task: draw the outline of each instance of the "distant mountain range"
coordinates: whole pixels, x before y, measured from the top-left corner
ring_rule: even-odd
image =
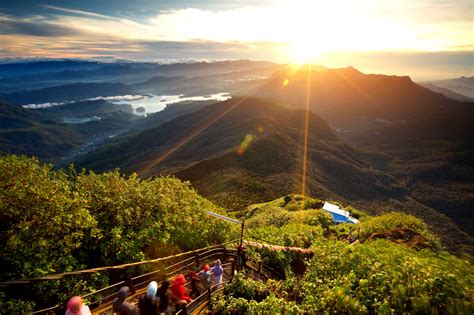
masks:
[[[67,101],[79,101],[98,97],[117,96],[133,94],[148,94],[146,93],[173,95],[206,95],[223,92],[240,93],[251,90],[259,79],[265,79],[282,66],[265,62],[233,61],[212,63],[161,65],[150,65],[145,68],[139,68],[123,65],[105,66],[97,70],[87,71],[80,71],[83,82],[64,83],[68,81],[56,81],[63,83],[41,88],[0,93],[0,100],[13,104],[23,105],[44,103],[51,102],[55,103]],[[35,80],[29,81],[36,75],[27,75],[22,77],[2,79],[17,88],[27,82],[37,86]],[[110,75],[109,79],[114,78],[127,81],[132,75],[137,82],[126,84],[119,82],[97,82],[99,73],[105,76]],[[58,75],[58,73],[37,74],[38,80],[44,85],[46,81],[41,78],[45,76]],[[112,73],[103,71],[111,68],[115,69]],[[60,73],[73,73],[68,70]],[[181,76],[184,72],[189,76]],[[21,81],[19,86],[15,80]],[[0,90],[2,84],[0,79]],[[85,78],[89,78],[88,82]]]
[[[469,97],[462,94],[457,93],[447,88],[438,86],[432,83],[419,83],[420,85],[429,89],[435,92],[440,93],[444,95],[449,98],[461,101],[465,101],[472,102],[474,101],[474,98]]]
[[[470,98],[474,98],[474,77],[466,77],[462,76],[464,77],[450,79],[429,81],[427,82],[421,82],[424,84],[431,84],[436,86],[440,88],[447,89],[456,93]],[[442,93],[449,97],[458,98],[454,95],[447,95],[440,91]]]
[[[11,93],[23,90],[30,90],[75,83],[81,83],[120,82],[126,84],[132,84],[145,81],[155,77],[181,77],[185,76],[191,78],[240,71],[245,71],[257,68],[281,67],[275,63],[243,60],[210,62],[168,64],[127,62],[104,63],[68,60],[64,61],[48,61],[25,63],[0,64],[0,93]]]

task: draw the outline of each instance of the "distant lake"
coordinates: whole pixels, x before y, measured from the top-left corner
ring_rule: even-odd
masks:
[[[230,95],[227,93],[218,93],[204,96],[183,97],[183,95],[151,95],[134,96],[134,98],[122,98],[119,96],[114,100],[110,98],[103,98],[114,104],[128,104],[132,106],[136,115],[145,116],[149,114],[161,111],[169,104],[171,104],[186,101],[203,101],[208,100],[223,101],[229,99]],[[140,112],[139,108],[144,108],[146,112]]]
[[[124,95],[104,97],[98,97],[81,100],[82,101],[99,100],[101,99],[109,102],[113,104],[121,105],[128,104],[132,106],[136,115],[142,116],[161,111],[169,104],[171,104],[186,101],[203,101],[208,100],[223,101],[229,99],[231,96],[227,93],[222,92],[214,94],[200,96],[186,97],[182,95],[155,95],[151,94],[143,95]],[[79,101],[68,101],[64,102],[55,103],[51,102],[39,104],[33,104],[23,105],[24,108],[31,109],[49,108],[73,103]],[[144,111],[136,110],[140,108],[144,109]],[[69,123],[83,123],[74,121]]]

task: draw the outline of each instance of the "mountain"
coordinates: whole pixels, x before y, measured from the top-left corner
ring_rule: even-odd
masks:
[[[54,72],[66,70],[92,70],[97,69],[101,67],[102,63],[94,61],[81,60],[67,59],[62,60],[52,60],[30,61],[23,61],[4,63],[0,64],[0,78],[12,76],[16,76],[28,74],[36,74],[41,73]]]
[[[53,102],[76,101],[90,98],[132,94],[133,92],[127,85],[120,83],[77,83],[71,84],[50,87],[36,90],[24,91],[0,95],[0,98],[7,102],[23,105],[30,104],[39,104]]]
[[[0,131],[0,151],[4,153],[23,154],[30,156],[36,156],[42,160],[58,162],[72,153],[86,146],[98,143],[123,131],[140,118],[134,114],[131,106],[124,105],[120,106],[99,100],[95,101],[79,102],[42,109],[26,109],[6,103],[0,101],[0,122],[2,127]]]
[[[52,72],[39,71],[26,71],[28,70],[23,63],[14,63],[7,66],[0,65],[0,92],[5,93],[11,93],[26,90],[40,89],[48,87],[80,82],[85,83],[116,82],[121,82],[127,84],[132,84],[145,81],[157,76],[160,77],[181,77],[185,76],[191,78],[201,76],[210,76],[222,73],[245,71],[256,69],[277,67],[277,64],[266,62],[242,60],[234,60],[232,61],[202,62],[163,64],[148,62],[118,62],[102,64],[100,63],[86,63],[81,66],[73,61],[60,63],[56,62],[40,62],[35,66],[39,69],[50,69]]]
[[[368,161],[376,168],[391,175],[402,183],[417,202],[447,215],[458,224],[460,228],[469,233],[474,235],[474,221],[470,205],[474,203],[471,192],[474,161],[471,154],[474,149],[474,102],[457,101],[423,87],[415,83],[408,77],[364,74],[353,68],[333,69],[313,67],[310,72],[305,68],[277,72],[262,89],[258,94],[284,102],[291,108],[300,108],[306,104],[308,85],[310,86],[309,107],[332,125],[341,137],[367,154]],[[470,78],[464,78],[463,82]]]
[[[342,69],[329,69],[318,67],[314,67],[309,70],[307,66],[297,69],[289,68],[275,73],[258,93],[258,95],[289,104],[293,108],[303,108],[307,102],[307,93],[309,85],[309,105],[312,110],[335,127],[348,131],[380,126],[389,123],[396,123],[404,120],[451,115],[473,110],[471,104],[467,104],[450,99],[414,83],[408,76],[391,76],[371,74],[364,74],[351,67]]]
[[[25,154],[29,156],[35,155],[44,160],[49,160],[66,153],[86,143],[85,138],[77,133],[69,126],[62,124],[58,124],[48,117],[34,113],[28,110],[2,102],[0,102],[0,120],[2,128],[0,131],[0,152],[4,154]]]
[[[449,79],[429,81],[422,83],[430,83],[440,87],[449,89],[459,94],[466,96],[470,98],[474,98],[474,77],[469,77],[461,76],[463,77]]]
[[[162,65],[156,64],[133,64],[125,65],[115,64],[104,66],[97,70],[85,71],[73,71],[67,70],[60,73],[52,73],[32,75],[28,75],[0,80],[0,90],[3,86],[4,93],[0,93],[0,99],[10,103],[23,105],[53,102],[77,101],[91,98],[135,94],[152,93],[158,95],[177,95],[200,96],[226,92],[236,92],[240,93],[253,89],[261,80],[265,79],[282,66],[270,63],[243,61],[230,61],[224,62]],[[31,88],[9,92],[24,86]],[[107,82],[113,78],[114,82]],[[75,82],[69,82],[74,78]]]
[[[78,159],[74,165],[101,171],[119,167],[127,173],[136,172],[145,177],[161,174],[174,174],[182,179],[191,181],[200,193],[221,205],[236,211],[251,203],[261,202],[292,192],[301,192],[302,185],[304,129],[306,110],[290,110],[272,102],[256,98],[234,98],[227,101],[206,107],[196,112],[180,116],[161,125],[118,140]],[[338,200],[356,205],[373,213],[378,213],[390,210],[402,210],[425,218],[443,237],[445,244],[454,250],[458,250],[462,244],[473,245],[471,237],[461,231],[449,218],[414,199],[401,181],[373,165],[366,153],[353,148],[340,139],[326,123],[313,113],[308,114],[308,154],[306,188],[307,193],[326,200]]]
[[[468,97],[462,94],[457,93],[447,88],[441,87],[436,85],[432,83],[419,83],[420,85],[429,89],[437,93],[440,93],[450,98],[461,101],[465,101],[474,102],[474,98]]]

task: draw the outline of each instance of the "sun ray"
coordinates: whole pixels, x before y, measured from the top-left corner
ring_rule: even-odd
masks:
[[[303,203],[302,207],[304,208],[304,200],[306,195],[307,167],[307,161],[309,130],[309,119],[310,111],[311,89],[311,83],[312,69],[311,64],[308,64],[307,69],[307,83],[305,111],[304,133],[303,154],[302,180],[301,191],[303,198]]]

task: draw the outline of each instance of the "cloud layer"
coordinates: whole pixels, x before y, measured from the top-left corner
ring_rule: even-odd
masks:
[[[167,9],[155,10],[150,7],[139,15],[120,11],[120,1],[116,2],[117,8],[115,14],[77,9],[78,3],[71,1],[69,7],[57,5],[32,5],[31,14],[16,15],[11,13],[0,13],[0,57],[92,57],[109,56],[123,58],[151,59],[156,58],[235,58],[272,59],[278,61],[292,61],[293,53],[317,57],[331,52],[370,51],[472,51],[473,45],[472,4],[470,0],[454,1],[425,0],[419,1],[381,1],[369,0],[353,1],[345,0],[323,1],[314,0],[280,1],[263,1],[263,5],[255,6],[247,2],[239,3],[234,1],[226,7],[216,5],[216,9],[211,9],[213,2],[208,0],[203,6],[174,8],[171,4]]]

